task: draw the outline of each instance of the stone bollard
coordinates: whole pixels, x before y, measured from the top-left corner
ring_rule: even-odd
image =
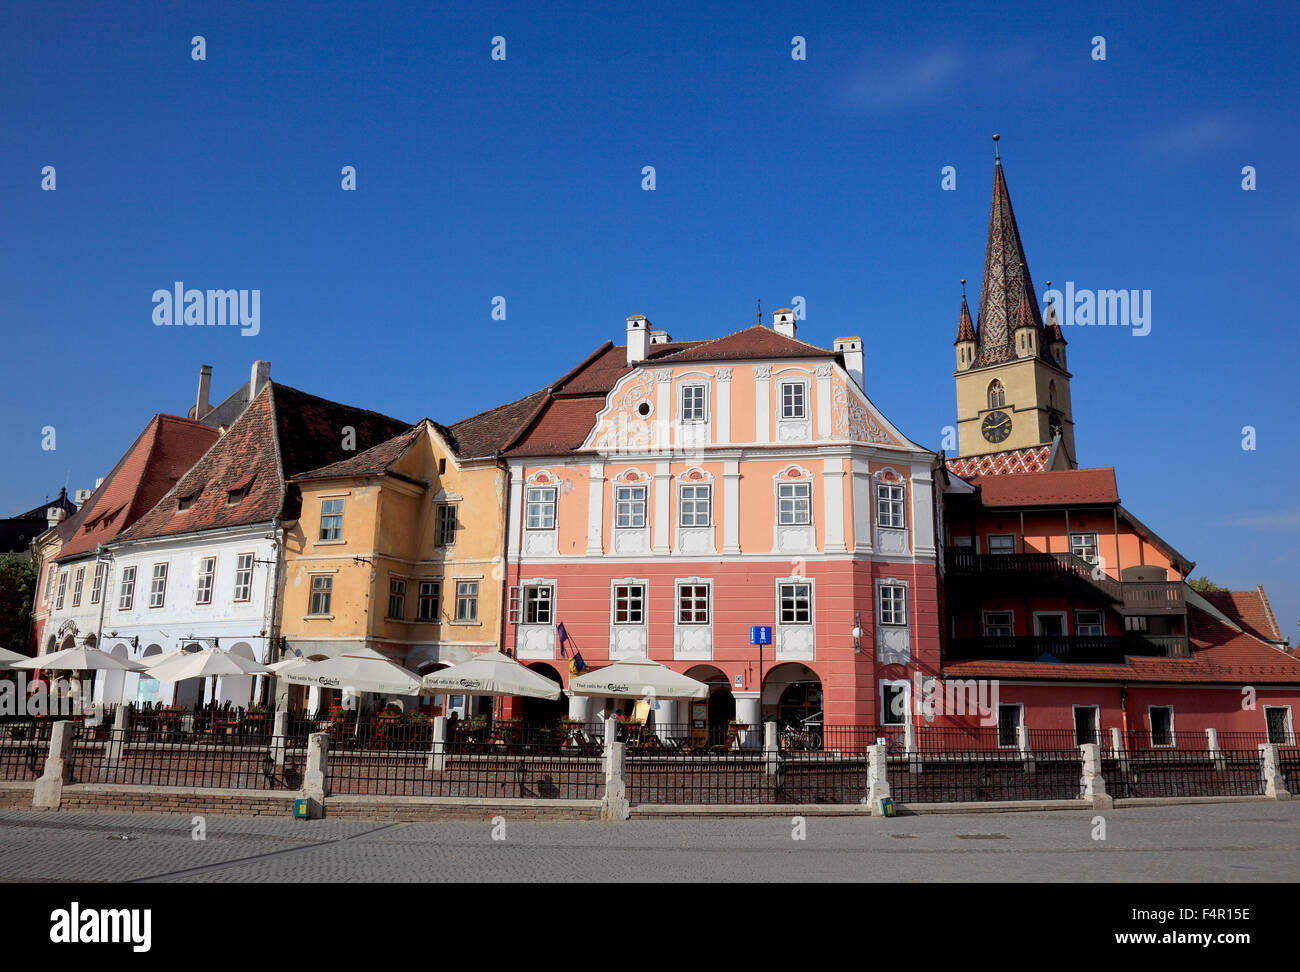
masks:
[[[34,809],[59,809],[64,783],[71,782],[73,765],[71,757],[75,723],[71,721],[58,721],[52,725],[49,750],[42,777],[37,780],[34,791],[32,804]]]
[[[289,713],[286,709],[276,709],[274,716],[273,731],[271,746],[271,753],[277,773],[283,771],[286,757]]]
[[[128,725],[128,707],[124,704],[118,706],[115,711],[113,727],[110,731],[110,736],[104,751],[104,763],[111,765],[119,763],[125,754],[127,747]]]
[[[780,755],[778,733],[778,728],[775,722],[764,723],[764,748],[766,775],[775,777],[780,771]]]
[[[301,796],[309,801],[311,818],[316,819],[324,815],[325,798],[328,794],[328,768],[329,762],[328,735],[324,733],[314,733],[308,736],[306,765]]]
[[[890,797],[887,758],[887,746],[874,744],[868,747],[867,755],[868,759],[867,775],[868,789],[866,800],[872,815],[880,815],[881,800]]]
[[[426,771],[438,773],[444,772],[446,763],[446,716],[435,716],[433,722],[431,749],[426,761]]]
[[[1271,744],[1259,744],[1260,759],[1265,791],[1265,795],[1275,800],[1284,801],[1290,799],[1291,795],[1286,786],[1286,781],[1280,767],[1278,745]]]
[[[916,728],[914,724],[909,721],[905,726],[904,733],[904,749],[908,759],[908,768],[910,773],[919,774],[922,770],[922,762],[918,750]]]
[[[1214,769],[1219,772],[1223,772],[1226,767],[1225,760],[1217,736],[1217,729],[1213,728],[1206,728],[1207,742],[1207,748],[1214,765]]]
[[[1094,742],[1080,745],[1082,765],[1081,788],[1081,798],[1089,802],[1092,807],[1098,809],[1109,809],[1114,807],[1114,800],[1106,792],[1104,776],[1102,772],[1100,746]]]
[[[604,763],[605,777],[605,792],[601,802],[601,821],[624,821],[630,818],[630,807],[627,795],[625,775],[625,743],[606,742]]]
[[[612,717],[604,719],[603,726],[604,738],[603,743],[607,753],[610,746],[617,741],[617,720]]]

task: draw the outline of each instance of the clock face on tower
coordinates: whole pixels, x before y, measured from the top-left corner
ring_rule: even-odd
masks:
[[[1010,435],[1012,428],[1012,422],[1010,416],[1001,410],[988,413],[982,422],[981,431],[986,440],[992,443],[999,443],[1003,441]]]

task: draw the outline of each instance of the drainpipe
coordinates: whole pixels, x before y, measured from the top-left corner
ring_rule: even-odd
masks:
[[[1121,684],[1120,702],[1121,714],[1121,727],[1123,732],[1125,749],[1127,750],[1129,737],[1128,716],[1126,704],[1127,700],[1127,682]]]
[[[273,559],[273,569],[270,579],[271,587],[266,632],[264,640],[263,665],[270,663],[273,649],[277,642],[277,618],[280,569],[283,562],[283,544],[281,535],[283,530],[277,515],[271,522],[273,544],[275,548],[275,555]],[[263,704],[265,704],[273,676],[259,676],[261,679]]]
[[[109,583],[108,568],[106,567],[104,579],[100,589],[100,603],[101,607],[96,635],[96,648],[102,650],[102,635],[105,607],[108,595]],[[103,543],[96,545],[95,558],[96,570],[103,552]],[[108,560],[103,561],[107,564],[111,562],[111,554]],[[93,588],[94,578],[92,574],[91,584]]]
[[[503,512],[501,519],[503,523],[502,554],[502,578],[499,594],[499,641],[498,650],[504,653],[505,647],[508,614],[509,564],[508,558],[510,530],[510,501],[511,473],[509,465],[502,458],[502,450],[495,450],[494,455],[495,466],[504,472],[504,479],[502,496]],[[514,715],[513,704],[510,714]],[[502,713],[495,713],[499,718]]]

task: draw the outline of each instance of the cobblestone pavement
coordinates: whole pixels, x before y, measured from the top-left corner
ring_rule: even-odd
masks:
[[[505,821],[505,840],[494,840],[492,822],[411,823],[207,817],[206,841],[191,839],[191,817],[178,815],[0,811],[0,881],[196,881],[200,882],[319,881],[802,881],[1289,881],[1300,873],[1300,801],[1125,809],[899,817],[891,819],[806,818],[806,840],[792,840],[792,819],[637,821],[621,823]],[[1093,840],[1096,815],[1106,818],[1106,840]]]

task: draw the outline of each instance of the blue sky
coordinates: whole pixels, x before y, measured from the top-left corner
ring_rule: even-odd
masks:
[[[253,359],[270,359],[276,380],[407,419],[455,420],[545,385],[642,312],[677,338],[712,337],[750,324],[758,297],[767,311],[806,298],[800,336],[827,345],[840,333],[865,337],[868,394],[914,440],[936,449],[954,413],[953,350],[961,276],[978,291],[993,171],[990,135],[996,130],[1034,281],[1152,291],[1152,332],[1139,339],[1120,326],[1068,332],[1080,462],[1116,466],[1123,502],[1221,584],[1266,586],[1285,631],[1295,637],[1300,613],[1295,385],[1300,87],[1300,17],[1294,4],[820,4],[735,5],[434,3],[9,4],[0,9],[0,71],[6,108],[0,132],[0,326],[3,330],[0,510],[10,514],[105,473],[154,411],[184,412],[193,401],[199,365],[213,364],[215,397],[246,380]],[[262,332],[153,326],[151,294],[180,280],[193,287],[260,289]],[[342,166],[357,166],[358,191],[340,190]],[[957,190],[940,190],[942,166],[956,166]],[[57,190],[40,191],[44,165],[56,166]],[[491,320],[491,299],[506,297],[507,320]],[[642,166],[656,167],[657,189],[642,191]],[[192,36],[205,37],[207,60],[191,60]],[[790,58],[793,36],[806,37],[807,60]],[[41,450],[42,427],[57,429],[56,451]],[[1242,191],[1244,165],[1257,168],[1257,190]],[[1106,61],[1091,59],[1095,35],[1106,38]],[[506,60],[490,58],[496,35],[506,37]],[[1256,428],[1256,450],[1241,449],[1245,425]]]

